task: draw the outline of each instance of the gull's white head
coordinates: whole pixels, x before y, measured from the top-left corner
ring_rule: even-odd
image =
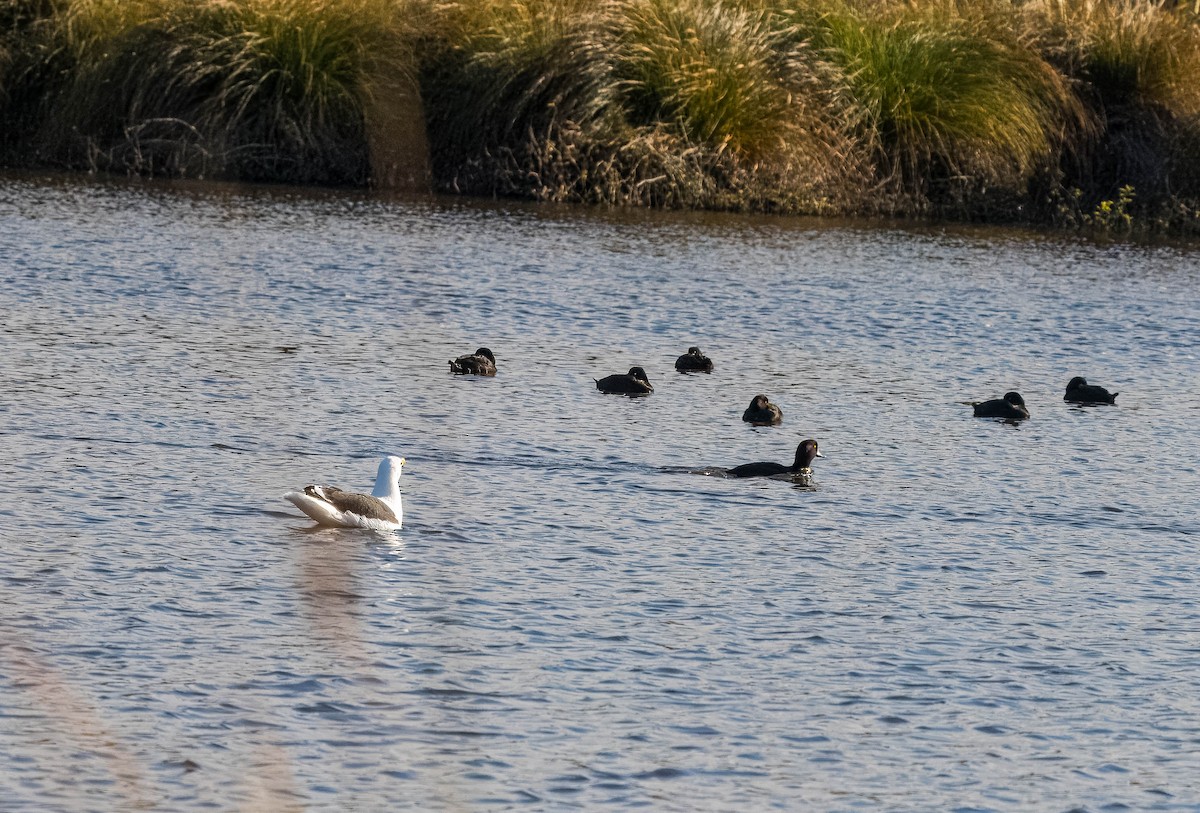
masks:
[[[405,461],[403,457],[390,455],[383,458],[379,467],[373,495],[378,497],[393,496],[399,496],[399,481]]]

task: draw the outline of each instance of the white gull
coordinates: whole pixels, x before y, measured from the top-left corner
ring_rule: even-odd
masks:
[[[322,485],[308,485],[301,491],[288,492],[283,496],[320,525],[363,528],[374,530],[395,530],[401,528],[403,514],[399,480],[405,460],[401,457],[387,456],[380,462],[374,489],[370,495],[344,491],[334,486]]]

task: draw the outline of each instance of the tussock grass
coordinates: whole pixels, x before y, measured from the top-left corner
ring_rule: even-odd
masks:
[[[999,219],[1053,218],[1087,225],[1112,200],[1136,217],[1184,221],[1200,208],[1200,9],[1167,0],[321,0],[3,0],[0,8],[0,160],[140,173],[355,185],[430,172],[437,189],[546,200],[791,212],[928,214]]]
[[[622,3],[617,21],[616,65],[618,77],[631,119],[642,126],[663,122],[688,141],[758,157],[779,151],[785,139],[794,133],[804,65],[795,50],[795,37],[766,10],[742,8],[708,0],[632,0]]]
[[[73,80],[60,96],[42,131],[42,139],[64,163],[148,173],[225,176],[253,180],[360,184],[366,182],[369,170],[362,110],[369,76],[383,67],[404,71],[403,49],[394,30],[395,8],[388,0],[260,0],[181,2],[174,0],[75,0],[59,16],[59,46],[73,63]]]
[[[1122,188],[1129,184],[1138,192],[1134,209],[1141,218],[1158,218],[1170,199],[1200,200],[1200,36],[1200,18],[1195,7],[1161,0],[1037,0],[1024,8],[1023,20],[1036,47],[1080,88],[1080,94],[1101,125],[1096,137],[1075,143],[1065,165],[1064,185],[1081,190],[1075,199],[1082,201],[1083,212],[1118,197]]]
[[[864,187],[866,155],[853,137],[852,112],[844,102],[842,77],[837,69],[813,50],[800,27],[770,3],[711,0],[623,0],[614,33],[615,68],[628,117],[635,125],[663,128],[688,145],[695,145],[723,167],[730,185],[748,193],[738,179],[748,172],[761,179],[757,207],[810,211],[848,207]]]
[[[1043,52],[1070,76],[1086,83],[1088,94],[1107,107],[1122,105],[1153,106],[1183,119],[1200,114],[1200,17],[1165,0],[1037,0],[1023,8],[1026,24]]]
[[[559,148],[579,153],[616,139],[620,123],[615,107],[610,68],[600,36],[605,12],[588,3],[547,0],[468,0],[441,6],[435,37],[428,38],[423,53],[422,83],[435,176],[446,189],[497,194],[528,194],[547,200],[561,197],[552,191],[564,183],[544,176],[567,171],[553,166]]]
[[[817,108],[802,101],[805,77],[795,56],[800,49],[763,13],[753,14],[709,1],[616,0],[599,4],[543,0],[469,0],[445,6],[441,37],[426,54],[423,81],[436,178],[444,189],[490,194],[522,194],[541,199],[627,204],[816,211],[828,208],[833,195],[848,187],[845,156],[852,149],[824,115],[807,115]]]
[[[922,202],[949,193],[960,197],[975,190],[999,187],[1010,195],[1021,195],[1036,172],[1051,162],[1067,124],[1083,121],[1083,112],[1064,78],[1034,52],[1022,46],[984,13],[959,13],[952,4],[900,4],[867,12],[848,3],[830,3],[810,25],[814,43],[842,70],[851,96],[860,107],[858,137],[872,148],[880,181],[906,196],[905,206],[922,206]]]

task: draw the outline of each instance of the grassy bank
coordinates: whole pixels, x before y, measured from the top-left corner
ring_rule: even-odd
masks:
[[[1200,12],[1193,3],[1080,0],[588,0],[5,0],[0,8],[0,159],[11,166],[50,166],[133,173],[330,184],[432,185],[436,190],[560,201],[830,214],[877,214],[1046,223],[1111,230],[1146,228],[1200,233]]]

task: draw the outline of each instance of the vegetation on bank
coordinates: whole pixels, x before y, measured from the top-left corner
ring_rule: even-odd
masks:
[[[439,190],[544,200],[829,214],[882,214],[1051,223],[1104,230],[1163,229],[1200,233],[1200,1],[1137,0],[0,0],[0,160],[11,166],[51,166],[143,174],[350,185],[427,182]]]

